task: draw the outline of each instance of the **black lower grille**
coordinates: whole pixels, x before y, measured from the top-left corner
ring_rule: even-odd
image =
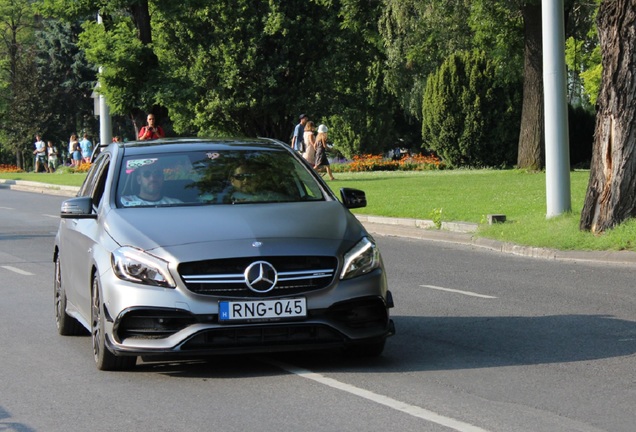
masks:
[[[130,337],[146,339],[159,339],[167,337],[197,322],[197,318],[193,315],[187,312],[175,310],[155,309],[144,309],[127,311],[116,325],[115,331],[120,342]]]
[[[333,282],[337,268],[337,261],[336,257],[314,256],[278,256],[274,257],[259,257],[224,259],[184,263],[179,266],[178,270],[187,288],[191,291],[198,294],[219,296],[225,298],[240,297],[287,296],[300,294],[325,288]],[[245,272],[248,267],[258,261],[269,263],[277,271],[277,282],[271,291],[264,293],[255,292],[248,287],[245,280]]]
[[[326,313],[328,317],[344,324],[351,328],[359,329],[362,328],[372,328],[376,327],[383,328],[387,326],[389,319],[387,307],[383,300],[378,297],[367,297],[339,303],[330,307]]]
[[[271,326],[252,326],[248,327],[211,329],[197,335],[182,346],[182,351],[213,349],[234,348],[267,347],[271,348],[295,345],[312,346],[310,345],[339,344],[343,342],[343,338],[340,334],[325,326],[317,325],[297,324],[299,325]]]

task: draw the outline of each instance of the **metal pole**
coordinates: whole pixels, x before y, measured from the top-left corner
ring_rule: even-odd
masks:
[[[563,0],[542,0],[542,32],[545,120],[546,170],[546,186],[547,218],[553,217],[571,211],[569,145],[568,118],[566,95],[565,42],[564,31],[564,11]]]
[[[112,131],[111,118],[109,108],[106,99],[104,95],[100,93],[99,96],[99,105],[100,127],[100,145],[106,145],[112,142]],[[102,21],[101,15],[97,14],[97,22],[100,24],[104,23]],[[104,69],[100,65],[99,70],[100,75]]]

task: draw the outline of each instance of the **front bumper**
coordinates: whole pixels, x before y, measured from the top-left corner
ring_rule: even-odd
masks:
[[[389,309],[394,306],[391,294],[387,289],[383,271],[379,269],[369,274],[349,281],[340,281],[336,286],[306,295],[308,313],[306,318],[286,321],[271,321],[240,323],[218,323],[218,302],[223,299],[214,297],[195,295],[182,288],[169,289],[123,286],[122,281],[109,280],[110,284],[101,284],[112,288],[105,291],[106,338],[107,348],[116,355],[161,356],[168,354],[178,356],[271,352],[344,348],[381,342],[395,332],[393,323],[389,316]]]

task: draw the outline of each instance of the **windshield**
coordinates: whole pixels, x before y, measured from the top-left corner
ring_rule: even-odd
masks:
[[[206,204],[229,204],[287,202],[323,200],[323,194],[320,187],[307,168],[284,150],[232,150],[188,152],[126,157],[123,162],[119,178],[117,196],[117,207],[164,206],[176,206]]]

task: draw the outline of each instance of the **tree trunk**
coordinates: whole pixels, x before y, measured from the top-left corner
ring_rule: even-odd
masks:
[[[543,166],[544,142],[544,109],[542,55],[542,29],[541,2],[528,2],[521,8],[524,22],[524,73],[523,96],[521,124],[519,137],[517,167],[523,169],[540,170]]]
[[[580,229],[600,233],[636,215],[636,121],[636,23],[636,8],[633,0],[604,0],[600,6],[598,14],[598,29],[603,68],[600,94],[597,100],[597,117],[590,177],[580,221]]]
[[[23,153],[19,150],[15,150],[16,162],[17,169],[18,168],[22,170],[26,170],[26,167],[23,160]]]
[[[148,4],[148,0],[142,0],[132,4],[130,7],[131,14],[135,25],[138,31],[138,36],[141,42],[145,45],[152,43],[152,36],[150,18]]]

